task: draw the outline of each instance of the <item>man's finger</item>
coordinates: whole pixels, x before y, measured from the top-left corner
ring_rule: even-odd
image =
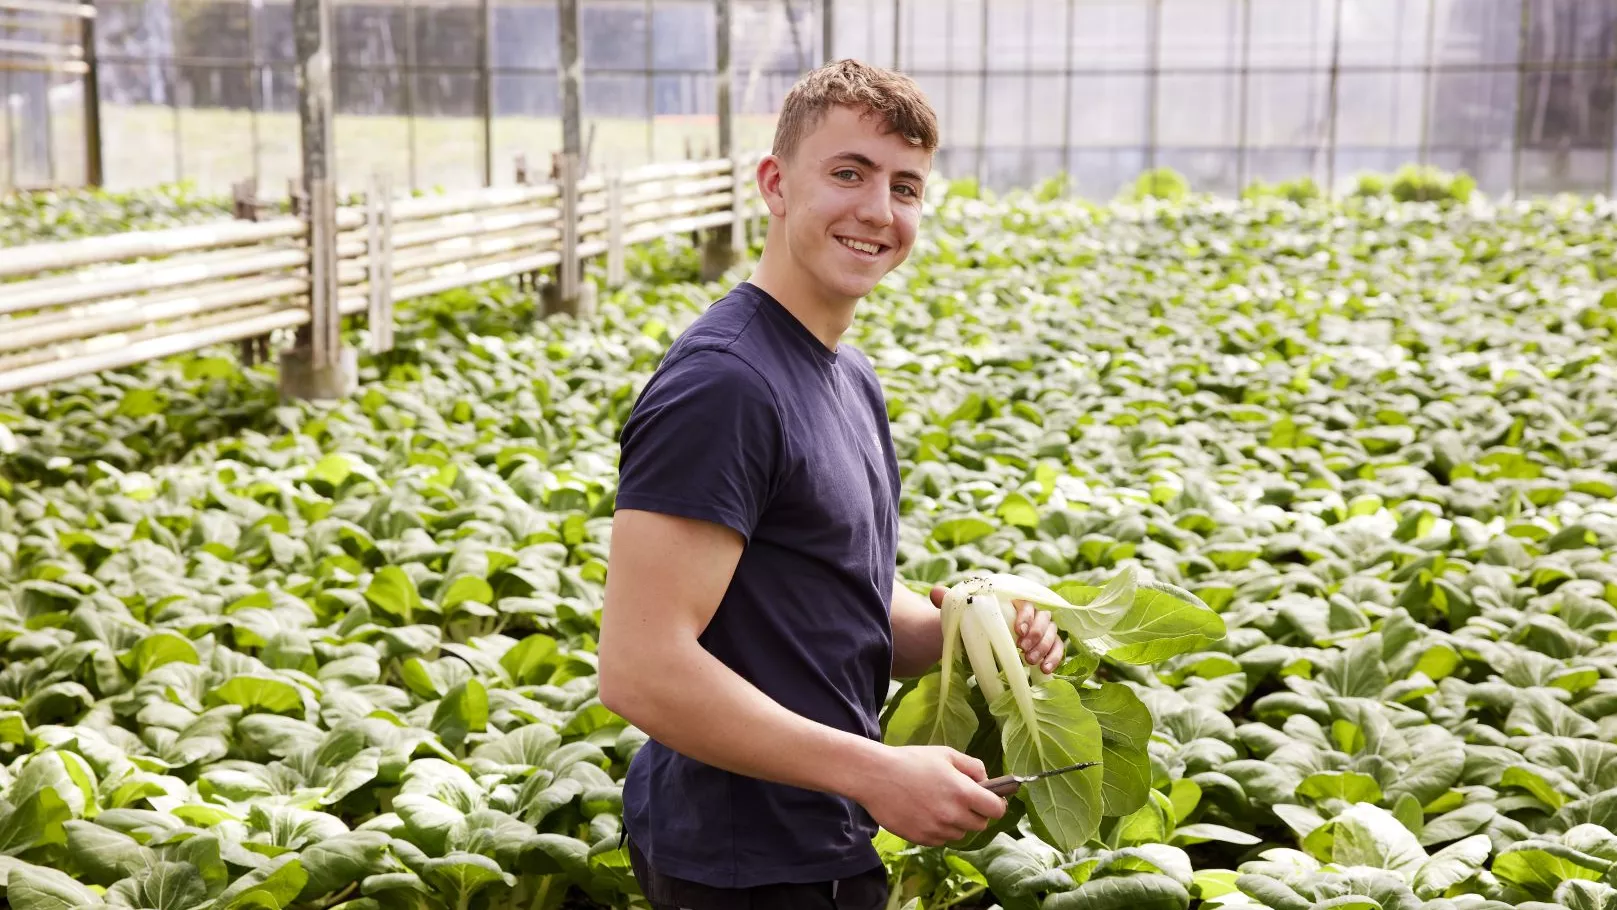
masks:
[[[1059,638],[1056,627],[1052,624],[1046,627],[1044,636],[1033,651],[1038,655],[1035,659],[1032,654],[1028,655],[1035,661],[1043,661],[1043,669],[1048,673],[1054,668],[1054,652],[1059,643]]]
[[[1027,634],[1035,617],[1035,610],[1032,604],[1025,601],[1014,601],[1018,608],[1017,617],[1017,628],[1018,634]]]
[[[941,609],[947,590],[944,586],[934,586],[930,592],[930,599],[934,607]]]
[[[1028,652],[1037,646],[1053,625],[1050,614],[1044,611],[1038,611],[1032,616],[1031,620],[1023,631],[1023,636],[1020,641],[1020,645],[1024,652]]]

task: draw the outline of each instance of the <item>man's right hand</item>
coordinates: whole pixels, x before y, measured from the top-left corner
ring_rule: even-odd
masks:
[[[877,768],[852,795],[882,827],[909,842],[925,846],[941,846],[987,828],[1006,813],[1007,801],[980,785],[987,776],[982,761],[948,747],[940,746],[889,747]]]

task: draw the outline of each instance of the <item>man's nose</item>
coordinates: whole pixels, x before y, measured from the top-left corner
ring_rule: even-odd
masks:
[[[890,191],[886,184],[874,181],[867,185],[870,187],[861,197],[858,214],[861,220],[874,226],[885,227],[893,221],[890,200]]]

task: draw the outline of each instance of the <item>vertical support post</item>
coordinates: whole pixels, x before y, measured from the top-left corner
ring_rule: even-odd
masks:
[[[1339,94],[1340,54],[1342,38],[1342,0],[1335,0],[1333,16],[1333,33],[1327,105],[1326,177],[1326,190],[1327,198],[1335,199],[1337,194],[1336,185],[1336,162]]]
[[[901,53],[903,29],[902,18],[902,0],[893,0],[893,26],[892,55],[893,61],[892,68],[896,70],[901,68]]]
[[[384,353],[394,348],[394,322],[392,284],[391,207],[391,182],[385,173],[373,172],[367,197],[367,271],[369,302],[367,318],[370,331],[370,349],[372,353]]]
[[[731,245],[732,253],[739,259],[746,249],[747,243],[746,204],[748,200],[746,190],[747,186],[742,154],[734,153],[730,156],[731,180]]]
[[[1524,1],[1521,5],[1519,25],[1515,111],[1511,151],[1511,194],[1515,197],[1521,196],[1521,175],[1526,122],[1528,118],[1524,106],[1526,95],[1527,67],[1526,63],[1530,44],[1530,27],[1534,4]]]
[[[101,187],[104,182],[104,153],[101,124],[101,111],[99,87],[99,70],[96,31],[96,16],[98,12],[94,6],[94,0],[83,0],[90,7],[89,14],[81,18],[81,43],[86,60],[87,69],[83,77],[83,94],[86,158],[86,181],[90,187]]]
[[[626,283],[626,267],[624,193],[621,175],[615,171],[607,176],[605,188],[608,224],[607,277],[608,286],[615,289]]]
[[[1235,197],[1240,198],[1246,187],[1248,179],[1247,171],[1249,144],[1249,120],[1251,71],[1250,60],[1251,32],[1251,0],[1241,0],[1239,14],[1241,18],[1241,57],[1239,81],[1240,102],[1238,126]]]
[[[988,58],[990,19],[988,2],[982,2],[979,23],[979,83],[978,128],[976,164],[976,178],[980,186],[986,183],[988,98],[989,92],[989,81]]]
[[[336,193],[331,166],[333,154],[332,16],[331,0],[294,0],[293,12],[298,71],[300,125],[302,153],[302,192],[309,265],[309,323],[299,329],[294,347],[282,355],[281,386],[283,394],[296,398],[335,399],[351,394],[357,383],[357,353],[342,346],[336,263]]]
[[[1147,171],[1154,171],[1157,165],[1160,94],[1160,54],[1162,9],[1160,0],[1152,0],[1149,8],[1148,41],[1148,93],[1146,165]],[[1153,174],[1153,193],[1157,190]]]
[[[834,54],[834,5],[833,0],[822,0],[822,60],[828,63],[837,59]]]
[[[559,159],[559,178],[562,204],[561,208],[562,246],[558,280],[562,310],[572,310],[579,296],[580,266],[578,251],[579,239],[579,161],[576,153],[564,152]]]
[[[734,170],[732,91],[733,76],[731,54],[731,0],[715,0],[717,27],[717,105],[719,136],[718,157],[730,159]],[[736,232],[733,220],[731,225],[714,228],[702,245],[701,280],[715,281],[737,262]]]
[[[1066,48],[1064,64],[1062,104],[1062,154],[1060,170],[1066,177],[1066,186],[1069,193],[1077,190],[1072,163],[1071,134],[1073,82],[1075,77],[1073,71],[1074,65],[1076,0],[1067,0],[1066,39]]]
[[[577,156],[582,153],[581,106],[580,98],[581,66],[579,54],[580,42],[580,0],[559,0],[559,52],[560,80],[563,98],[563,152]]]
[[[543,313],[547,316],[559,313],[582,317],[593,311],[593,285],[585,287],[580,279],[580,263],[578,255],[579,213],[578,183],[585,168],[581,119],[580,0],[559,0],[559,62],[563,101],[563,151],[555,156],[553,169],[561,194],[561,217],[562,247],[556,282],[545,287],[542,293]]]
[[[578,318],[585,318],[593,314],[595,302],[595,286],[582,282],[579,249],[580,220],[579,159],[573,153],[563,152],[556,155],[556,173],[561,200],[560,225],[562,235],[557,280],[542,290],[543,315],[548,317],[559,313]]]
[[[256,175],[237,182],[232,185],[232,214],[235,219],[255,222],[259,220],[259,205],[256,195]],[[242,338],[238,343],[238,350],[242,363],[246,366],[251,367],[268,359],[268,336],[260,336]]]
[[[480,0],[481,22],[480,73],[482,82],[483,132],[483,170],[485,187],[493,187],[494,159],[492,122],[495,94],[492,83],[492,19],[493,15],[490,0]]]
[[[1420,148],[1418,154],[1418,164],[1429,165],[1431,109],[1435,98],[1435,75],[1436,71],[1435,56],[1435,31],[1437,23],[1436,12],[1437,0],[1427,0],[1426,41],[1420,129]]]

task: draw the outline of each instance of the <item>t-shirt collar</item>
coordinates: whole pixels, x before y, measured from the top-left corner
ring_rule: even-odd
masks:
[[[817,358],[829,365],[836,365],[838,361],[838,352],[827,348],[815,334],[771,294],[749,281],[743,280],[741,286],[760,299],[764,310],[787,326],[788,330],[803,341]]]

